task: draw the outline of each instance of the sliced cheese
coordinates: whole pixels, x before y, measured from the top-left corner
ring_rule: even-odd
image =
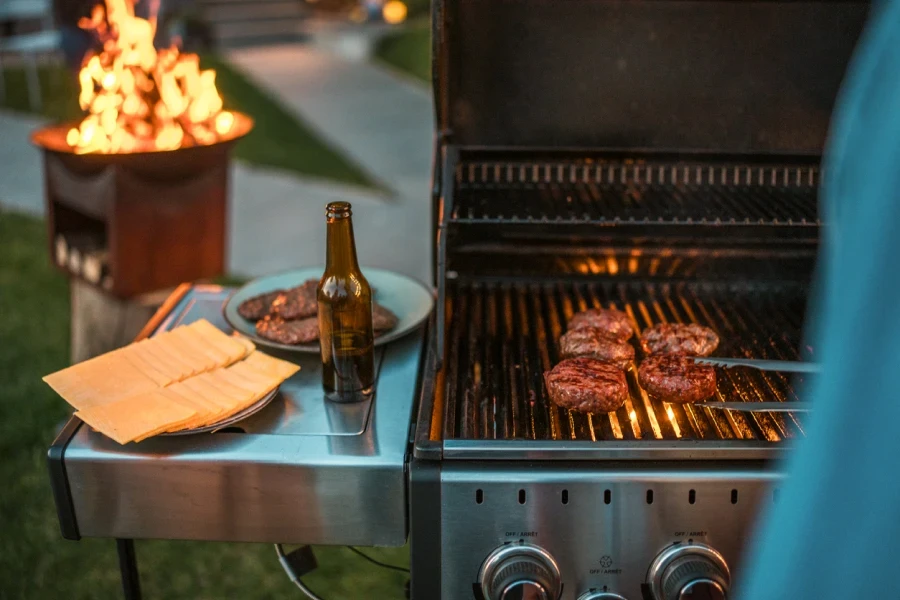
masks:
[[[156,382],[159,386],[163,387],[172,383],[177,380],[171,373],[166,373],[156,368],[156,366],[145,358],[143,354],[137,351],[137,345],[133,344],[118,351],[117,352],[133,365]]]
[[[144,353],[154,361],[158,368],[162,367],[165,368],[167,373],[175,373],[178,381],[182,380],[194,374],[193,369],[188,365],[179,361],[172,356],[166,353],[164,349],[154,342],[150,339],[144,340],[135,345],[140,351]]]
[[[255,346],[248,340],[242,341],[239,339],[228,335],[223,332],[204,319],[200,319],[187,327],[212,346],[225,353],[228,357],[228,364],[240,359],[244,357],[254,350]]]
[[[106,404],[155,389],[159,386],[151,377],[142,372],[119,353],[113,352],[70,367],[47,376],[42,379],[76,409],[80,410],[99,405]]]
[[[121,444],[134,440],[141,439],[154,435],[178,423],[186,421],[196,415],[195,411],[169,399],[157,391],[135,395],[118,401],[79,410],[76,415],[91,426]]]
[[[300,367],[290,362],[272,357],[262,352],[257,351],[252,353],[237,365],[243,365],[242,369],[246,368],[261,374],[274,376],[283,381],[287,379],[300,370]]]
[[[184,345],[206,356],[213,361],[216,367],[222,367],[233,362],[228,353],[216,347],[200,335],[196,330],[189,327],[183,327],[173,332],[173,336],[177,335],[179,339]]]
[[[184,348],[181,341],[173,337],[171,332],[167,332],[149,339],[147,345],[154,345],[156,349],[164,353],[177,363],[182,364],[191,370],[192,375],[198,374],[215,367],[215,363],[205,356],[199,355],[192,351]]]

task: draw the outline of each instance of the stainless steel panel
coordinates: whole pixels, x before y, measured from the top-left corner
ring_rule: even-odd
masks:
[[[230,432],[173,438],[153,438],[136,445],[121,446],[82,425],[66,450],[65,463],[79,528],[82,536],[329,544],[402,545],[406,537],[406,483],[404,469],[412,405],[423,337],[420,331],[383,349],[376,392],[363,433],[352,435],[352,430],[366,421],[359,413],[368,412],[365,406],[333,408],[320,405],[311,380],[319,381],[314,368],[302,370],[295,389],[308,391],[275,401],[256,418],[241,425],[248,433]],[[224,293],[219,287],[194,290],[175,310],[168,326],[177,318],[189,319],[200,312],[215,323]],[[305,430],[298,423],[309,415],[317,415],[318,431]],[[179,311],[196,311],[186,316]]]
[[[652,440],[609,441],[601,443],[576,440],[549,441],[545,440],[444,440],[443,445],[443,457],[447,459],[468,460],[630,460],[642,459],[675,461],[696,459],[717,460],[723,459],[744,460],[758,460],[775,458],[790,450],[794,445],[788,441],[777,445],[764,441],[744,441],[739,445],[727,445],[715,440],[670,441]]]
[[[759,463],[723,463],[646,465],[618,463],[570,464],[513,463],[475,464],[445,462],[442,471],[441,492],[442,598],[470,598],[482,562],[496,548],[506,542],[524,540],[548,550],[560,567],[564,588],[562,600],[573,600],[590,589],[609,591],[634,600],[642,598],[641,585],[655,556],[670,544],[692,540],[710,545],[722,554],[734,572],[758,509],[774,499],[774,488],[783,477]]]

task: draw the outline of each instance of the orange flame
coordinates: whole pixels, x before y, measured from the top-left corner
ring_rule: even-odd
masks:
[[[216,88],[214,70],[200,70],[198,55],[180,53],[176,46],[158,51],[153,44],[156,27],[156,16],[148,20],[135,16],[132,0],[104,0],[104,4],[95,6],[90,17],[81,19],[79,27],[96,32],[103,45],[102,51],[87,58],[79,73],[80,92],[79,104],[88,114],[77,127],[68,132],[66,140],[78,153],[123,153],[174,149],[184,146],[212,144],[231,131],[235,121],[233,113],[222,111],[222,100]]]

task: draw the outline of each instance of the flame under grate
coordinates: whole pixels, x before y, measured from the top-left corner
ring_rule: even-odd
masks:
[[[635,369],[627,372],[631,395],[623,408],[611,414],[586,415],[556,407],[548,398],[541,374],[559,361],[558,340],[573,312],[592,307],[615,307],[631,315],[637,331],[658,322],[695,322],[713,328],[722,339],[717,356],[797,359],[806,292],[799,286],[777,287],[743,284],[607,282],[450,282],[448,289],[444,439],[625,440],[754,440],[775,442],[803,435],[803,415],[784,413],[742,413],[666,403],[649,399],[638,384]],[[781,373],[765,373],[748,369],[718,370],[718,400],[755,402],[797,400],[795,387],[803,382]],[[638,362],[643,357],[634,337]]]

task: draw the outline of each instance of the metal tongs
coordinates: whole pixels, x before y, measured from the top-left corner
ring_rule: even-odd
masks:
[[[709,401],[694,404],[694,406],[700,406],[713,409],[730,410],[745,412],[812,412],[812,407],[810,402],[727,402]]]
[[[701,357],[691,357],[695,363],[725,368],[742,367],[753,368],[764,371],[775,371],[797,373],[815,374],[820,372],[820,364],[802,361],[770,360],[759,359],[737,358]]]
[[[725,368],[742,367],[754,368],[758,370],[810,374],[820,373],[820,364],[800,361],[769,360],[740,358],[692,357],[695,363]],[[746,412],[810,412],[812,408],[809,402],[720,402],[715,401],[698,403],[694,406],[704,406],[712,409],[741,411]]]

